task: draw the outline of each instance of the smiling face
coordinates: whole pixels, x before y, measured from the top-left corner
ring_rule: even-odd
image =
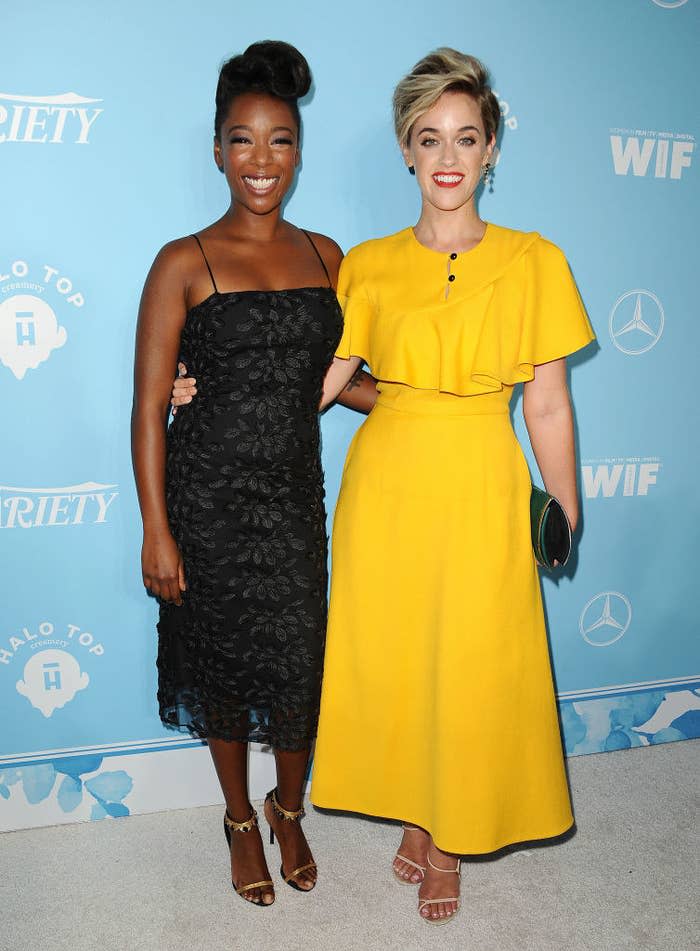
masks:
[[[444,93],[431,108],[417,119],[412,128],[409,141],[402,149],[406,165],[414,167],[424,203],[444,211],[452,211],[470,203],[478,186],[483,167],[491,158],[495,142],[494,138],[487,140],[479,105],[465,92],[449,91]]]
[[[299,160],[298,136],[299,132],[291,107],[282,100],[264,93],[245,92],[235,97],[214,141],[214,155],[217,165],[226,176],[233,200],[257,215],[269,214],[278,208],[292,183]]]

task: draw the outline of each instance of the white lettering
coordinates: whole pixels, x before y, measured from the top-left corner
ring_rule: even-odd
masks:
[[[45,127],[46,119],[39,119],[39,112],[45,113],[46,116],[50,115],[50,109],[46,107],[36,106],[30,106],[28,110],[28,116],[24,134],[23,141],[28,142],[42,143],[46,142],[48,137],[46,131],[40,138],[34,138],[33,135],[35,129],[43,131]]]
[[[10,130],[8,137],[8,141],[18,141],[18,134],[25,107],[23,106],[13,106],[13,115],[11,123]]]
[[[68,627],[68,631],[67,635],[69,639],[72,639],[73,635],[78,631],[80,630],[79,626],[74,626],[76,625],[69,624]]]
[[[66,298],[67,302],[73,304],[77,307],[82,307],[84,303],[84,299],[82,293],[76,293]]]
[[[72,283],[68,278],[62,277],[57,280],[56,284],[56,288],[58,292],[64,295],[69,293],[72,289]]]
[[[664,139],[660,139],[657,143],[656,152],[655,178],[663,178],[667,176],[668,154],[668,140]]]
[[[105,493],[96,493],[94,497],[96,499],[99,509],[98,517],[95,519],[95,523],[104,523],[106,515],[108,509],[119,493],[111,493],[109,501],[105,503]]]
[[[49,284],[52,278],[52,277],[58,274],[58,270],[47,265],[44,265],[44,283]]]
[[[14,261],[11,269],[13,275],[18,278],[23,278],[28,274],[29,268],[26,262],[22,261]]]
[[[52,498],[50,514],[47,523],[49,525],[59,525],[63,526],[69,524],[69,519],[67,513],[67,507],[72,497],[66,495],[57,495]],[[58,521],[58,515],[66,515],[66,519],[62,521]],[[66,500],[62,504],[62,500]]]
[[[92,118],[88,118],[88,110],[79,108],[78,107],[77,112],[81,127],[80,135],[76,141],[79,144],[88,144],[88,133],[91,126],[97,118],[104,110],[102,109],[96,109],[92,110]]]
[[[10,637],[9,640],[10,645],[15,653],[19,646],[24,646],[25,642],[21,638],[15,637]]]
[[[54,129],[54,133],[51,139],[51,143],[61,143],[64,131],[66,120],[68,114],[75,115],[75,108],[59,107],[54,107],[53,112],[57,116]]]
[[[622,143],[622,136],[612,135],[610,137],[615,175],[627,175],[631,164],[634,176],[645,176],[655,144],[655,139],[644,138],[643,145],[640,150],[640,143],[638,138],[633,136],[628,137],[624,149]]]
[[[650,485],[656,484],[659,467],[659,463],[641,463],[639,470],[639,474],[637,490],[637,494],[646,496]]]
[[[89,653],[94,654],[101,657],[104,653],[104,648],[102,644],[98,644],[93,647],[89,649]]]
[[[673,179],[680,179],[682,174],[682,169],[690,166],[691,162],[690,156],[694,149],[694,143],[690,142],[674,141],[672,148],[671,166],[670,177]]]
[[[36,639],[37,635],[35,634],[31,634],[27,628],[25,627],[22,632],[24,635],[26,641],[30,641]]]
[[[606,465],[599,465],[595,467],[586,464],[582,469],[585,494],[587,498],[597,498],[601,490],[604,497],[609,498],[613,496],[617,490],[623,470],[623,465],[615,465],[610,468]]]
[[[32,521],[24,521],[24,516],[32,510],[33,506],[31,498],[24,496],[16,496],[5,500],[4,505],[9,507],[5,527],[10,528],[14,528],[16,522],[23,528],[31,527]]]
[[[12,659],[13,655],[12,653],[4,649],[0,649],[0,662],[5,664],[9,664],[10,660]]]
[[[78,638],[81,645],[88,646],[92,644],[94,640],[94,638],[92,634],[88,632],[82,632]]]
[[[625,477],[623,491],[623,496],[630,496],[634,495],[634,488],[636,476],[636,464],[627,464],[625,467]]]
[[[54,632],[54,625],[49,622],[42,622],[39,626],[39,633],[44,637],[50,637]]]
[[[49,499],[45,496],[41,496],[39,499],[39,504],[37,505],[37,509],[35,518],[34,523],[35,526],[40,526],[43,522],[44,517],[47,504]]]

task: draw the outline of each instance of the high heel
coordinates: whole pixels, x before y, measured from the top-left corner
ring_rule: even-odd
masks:
[[[460,896],[453,897],[430,899],[419,899],[418,910],[419,914],[423,921],[433,924],[444,924],[455,918],[460,908]],[[453,913],[443,918],[433,918],[429,916],[420,915],[421,910],[427,906],[449,902],[455,902],[457,907]],[[457,859],[457,864],[455,869],[444,869],[434,865],[428,854],[427,861],[429,866],[436,871],[444,873],[455,874],[461,879],[461,864],[459,859]]]
[[[399,859],[416,870],[422,872],[420,882],[415,882],[410,879],[405,879],[392,867],[394,875],[398,882],[403,885],[420,885],[425,877],[426,867],[422,866],[397,851],[395,858]],[[425,831],[418,827],[402,824],[403,831]]]
[[[304,817],[305,813],[303,806],[298,810],[292,811],[283,808],[278,801],[275,788],[267,794],[265,801],[269,803],[274,814],[282,820],[290,822],[298,822]],[[298,891],[305,892],[311,891],[315,887],[316,881],[308,888],[301,887],[295,880],[303,873],[312,869],[317,870],[316,862],[312,861],[285,875],[283,863],[280,867],[280,873],[284,881],[291,887]],[[275,836],[274,831],[270,822],[270,845],[274,844]]]
[[[229,850],[231,845],[231,832],[246,833],[259,828],[256,810],[251,807],[251,812],[247,820],[241,822],[237,822],[230,817],[227,810],[224,816],[224,831]],[[274,886],[273,880],[265,880],[237,887],[232,880],[232,886],[238,895],[242,897],[246,902],[257,906],[266,907],[274,903],[274,892],[272,902],[265,902],[262,898],[258,899],[248,899],[244,897],[245,893],[254,889],[266,886]]]

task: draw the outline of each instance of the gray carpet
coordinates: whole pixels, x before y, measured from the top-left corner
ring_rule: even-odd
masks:
[[[374,951],[378,949],[473,949],[477,951],[696,951],[700,948],[698,910],[698,780],[700,776],[700,741],[690,741],[651,748],[570,759],[569,763],[579,831],[562,844],[512,853],[496,860],[464,862],[462,880],[463,908],[455,922],[433,927],[417,918],[415,889],[396,885],[388,867],[399,835],[394,825],[352,817],[322,814],[311,809],[305,825],[320,867],[320,882],[313,894],[304,895],[278,883],[276,905],[262,909],[246,906],[227,885],[227,859],[219,808],[204,808],[1,835],[0,946],[4,951],[265,951]],[[279,882],[278,849],[267,846],[273,877]]]

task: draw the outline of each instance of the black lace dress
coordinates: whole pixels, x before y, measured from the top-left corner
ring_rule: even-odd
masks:
[[[342,333],[342,315],[331,287],[309,287],[292,290],[215,293],[188,312],[181,340],[181,358],[197,381],[198,396],[176,414],[167,438],[166,491],[170,526],[183,555],[187,585],[183,607],[160,603],[158,667],[160,716],[165,724],[202,737],[269,743],[282,751],[306,748],[316,735],[326,622],[327,544],[323,481],[320,459],[318,409],[324,377]]]

